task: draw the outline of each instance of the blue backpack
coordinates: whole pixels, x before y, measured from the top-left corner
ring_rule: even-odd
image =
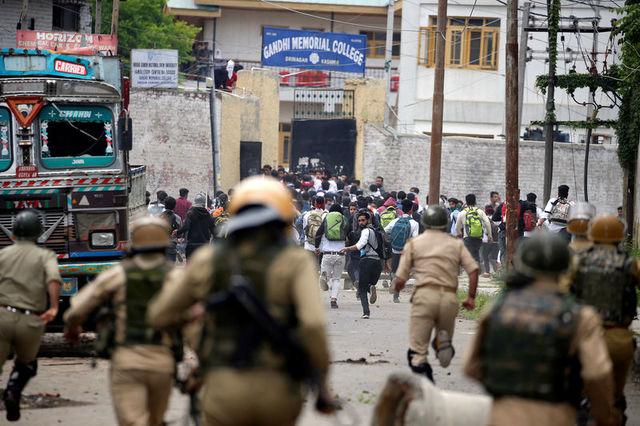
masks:
[[[411,227],[410,218],[406,217],[401,217],[396,222],[391,230],[390,235],[390,241],[392,250],[398,252],[402,251],[406,242],[411,236]]]

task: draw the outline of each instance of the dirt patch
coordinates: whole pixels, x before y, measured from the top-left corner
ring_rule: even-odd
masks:
[[[91,405],[91,403],[80,401],[75,401],[61,397],[60,394],[42,393],[38,393],[36,394],[28,394],[22,396],[21,405],[21,409],[40,409],[64,407],[69,407]],[[0,400],[0,411],[5,410],[4,403]]]

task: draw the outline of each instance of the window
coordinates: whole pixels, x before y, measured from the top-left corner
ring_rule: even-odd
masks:
[[[0,171],[5,171],[11,166],[12,160],[11,129],[11,115],[8,109],[0,107]]]
[[[42,109],[39,116],[40,134],[40,149],[42,165],[49,168],[90,167],[103,167],[112,164],[115,159],[115,150],[113,140],[113,116],[111,111],[104,107],[49,104]]]
[[[290,160],[291,144],[291,123],[279,123],[279,130],[280,148],[279,146],[280,154],[279,163],[287,167]]]
[[[386,40],[386,31],[379,32],[361,31],[360,35],[366,35],[367,39],[367,52],[366,56],[369,58],[385,58]],[[400,50],[401,32],[393,32],[392,55],[393,58],[399,58],[400,54]]]
[[[498,44],[500,28],[500,19],[490,18],[448,17],[446,36],[447,41],[445,55],[445,66],[453,68],[482,69],[498,70]],[[437,17],[430,17],[430,27],[421,27],[419,40],[418,63],[427,67],[433,67],[435,63],[435,48]]]
[[[78,31],[79,29],[80,5],[69,2],[54,1],[52,12],[52,30],[73,31]]]

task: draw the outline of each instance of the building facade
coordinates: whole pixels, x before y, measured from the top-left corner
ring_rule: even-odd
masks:
[[[367,35],[366,66],[365,77],[383,79],[388,0],[304,0],[271,2],[256,0],[169,0],[166,11],[179,19],[183,19],[202,28],[196,44],[201,52],[207,52],[215,42],[216,67],[223,67],[229,58],[248,69],[261,67],[262,30],[266,26],[293,29]],[[329,71],[307,71],[291,68],[274,68],[280,77],[279,149],[278,164],[290,166],[292,151],[292,121],[297,117],[294,111],[296,92],[299,100],[303,95],[301,91],[320,90],[325,92],[322,96],[343,98],[338,92],[343,90],[347,81],[361,75]],[[391,88],[392,92],[391,105],[396,106],[399,75],[398,69],[401,43],[401,18],[403,2],[397,2],[395,14]],[[318,111],[332,113],[336,107],[334,103],[318,101]],[[203,7],[216,7],[219,14],[218,18],[202,16]],[[189,72],[196,74],[195,65]],[[345,105],[337,105],[338,110]],[[187,10],[193,11],[191,17]]]
[[[445,134],[500,138],[504,135],[506,14],[506,3],[489,0],[459,0],[448,4],[448,18],[446,35],[443,130]],[[431,125],[437,10],[437,0],[404,2],[403,9],[399,99],[398,103],[399,131],[405,133],[430,133]],[[536,76],[548,73],[547,32],[528,32],[527,59],[525,71],[521,136],[532,121],[544,121],[546,96],[535,87]],[[574,69],[581,74],[590,67],[593,35],[575,31],[558,34],[557,74],[566,74]],[[599,15],[599,27],[610,27],[612,19],[616,18],[615,6],[612,2],[596,1],[592,2],[562,2],[560,27],[571,27],[576,21],[580,27],[591,27],[591,21]],[[578,104],[563,90],[557,88],[555,96],[557,121],[585,120],[588,108]],[[597,40],[598,70],[602,72],[604,59],[609,66],[617,62],[616,41],[610,39],[610,32],[601,32]],[[546,2],[531,1],[529,26],[547,27]],[[612,141],[613,129],[594,130],[594,141]],[[559,129],[569,134],[571,142],[584,142],[585,130]],[[598,113],[598,119],[616,119],[618,110],[603,108]],[[576,90],[575,97],[578,102],[585,102],[589,99],[586,90]],[[612,102],[603,95],[597,95],[596,102],[608,106]],[[520,0],[520,10],[526,2]],[[522,25],[521,11],[519,30]]]
[[[0,48],[9,48],[16,47],[16,30],[67,31],[76,32],[91,33],[92,21],[90,4],[85,0],[30,0],[26,3],[21,0],[0,0]],[[27,4],[24,15],[21,20],[24,2]]]

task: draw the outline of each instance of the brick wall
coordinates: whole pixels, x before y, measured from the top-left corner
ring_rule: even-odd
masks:
[[[197,193],[211,191],[212,173],[212,157],[209,114],[209,94],[180,93],[165,91],[132,91],[130,108],[134,129],[134,146],[130,156],[132,164],[143,164],[147,166],[147,188],[152,194],[159,189],[165,190],[172,196],[177,197],[179,188],[184,187],[190,189],[190,199]]]
[[[505,141],[453,137],[443,138],[442,161],[441,194],[458,198],[463,197],[468,193],[476,193],[480,204],[488,200],[490,190],[495,190],[504,196],[505,190],[504,170],[505,166]],[[428,137],[416,135],[401,135],[395,139],[376,125],[365,125],[364,174],[363,184],[371,184],[377,175],[384,176],[386,190],[408,190],[412,185],[420,188],[422,203],[428,191],[430,146]],[[591,147],[589,167],[589,198],[596,206],[599,212],[613,212],[622,204],[623,186],[623,173],[617,159],[616,146],[595,145]],[[553,189],[562,183],[570,186],[570,199],[583,200],[583,185],[584,145],[556,143],[554,151],[554,168]],[[540,198],[537,203],[542,204],[543,184],[544,142],[522,142],[520,143],[519,176],[522,198],[529,192],[535,192]]]

